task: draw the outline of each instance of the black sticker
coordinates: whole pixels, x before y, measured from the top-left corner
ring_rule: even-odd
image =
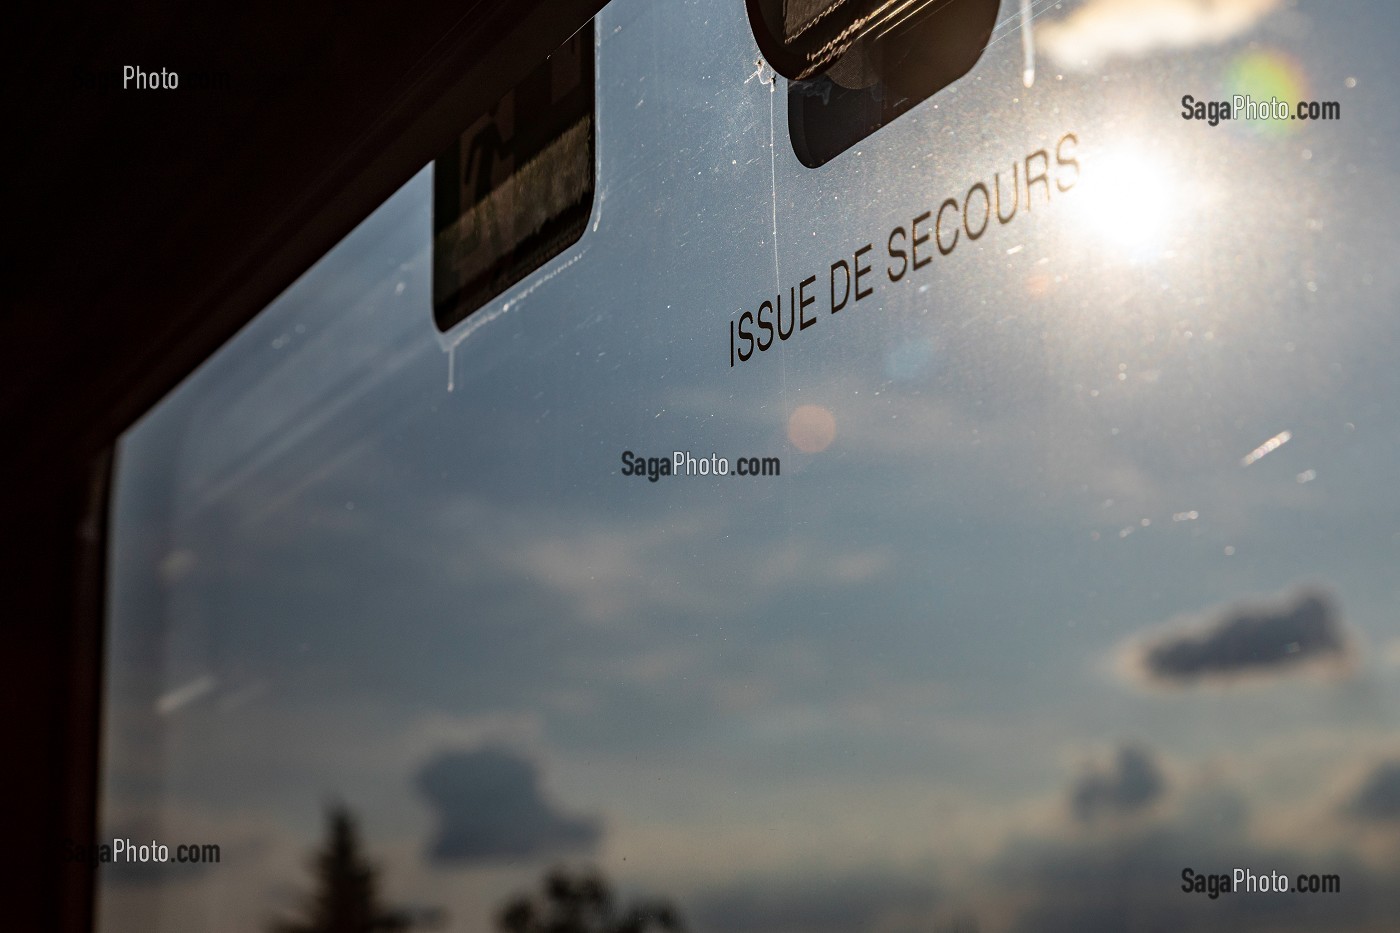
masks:
[[[761,51],[775,70],[789,78],[788,107],[790,136],[795,153],[803,164],[815,169],[969,72],[983,53],[995,24],[1000,0],[944,0],[936,3],[836,2],[776,0],[748,0],[750,20]]]
[[[592,206],[595,183],[595,46],[591,21],[470,125],[455,144],[434,162],[433,245],[433,300],[436,325],[444,332],[577,241],[584,232]]]

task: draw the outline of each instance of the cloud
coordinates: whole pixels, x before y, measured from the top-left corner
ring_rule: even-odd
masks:
[[[1391,868],[1378,868],[1342,852],[1267,846],[1250,839],[1166,824],[1106,838],[1024,839],[1011,844],[989,868],[989,885],[980,906],[991,916],[1007,890],[1016,892],[1014,920],[996,927],[1024,933],[1095,933],[1128,930],[1332,931],[1390,931],[1400,903],[1400,876]],[[1182,892],[1184,868],[1199,874],[1228,873],[1238,865],[1259,873],[1275,870],[1287,876],[1324,871],[1342,876],[1342,895],[1317,896],[1226,894],[1211,900],[1207,893]]]
[[[1131,650],[1130,665],[1147,680],[1173,685],[1187,685],[1204,681],[1277,674],[1324,662],[1343,662],[1349,657],[1348,638],[1330,600],[1320,592],[1306,590],[1287,602],[1266,607],[1239,603],[1225,606],[1213,613],[1214,619],[1201,626],[1169,632]]]
[[[705,889],[686,899],[685,915],[698,929],[750,933],[832,933],[853,930],[914,933],[997,929],[1025,933],[1107,933],[1124,930],[1355,931],[1389,931],[1400,904],[1400,874],[1389,860],[1369,860],[1314,837],[1276,844],[1253,837],[1244,796],[1223,787],[1187,787],[1151,819],[1107,825],[1102,832],[1085,833],[1063,823],[1014,834],[985,861],[962,852],[947,860],[914,860],[901,865],[876,863],[820,872],[807,865],[788,872],[745,873],[741,880]],[[1225,896],[1216,898],[1181,891],[1185,867],[1203,875],[1229,871],[1237,865],[1294,876],[1301,872],[1337,872],[1343,879],[1343,894],[1326,897]],[[1164,784],[1148,752],[1127,747],[1118,752],[1113,774],[1123,790],[1113,799],[1146,800],[1162,795]]]
[[[1400,822],[1400,758],[1380,763],[1368,776],[1350,802],[1347,808],[1352,815],[1366,820],[1390,822]]]
[[[1036,26],[1035,40],[1062,68],[1094,70],[1111,58],[1139,58],[1151,53],[1223,43],[1245,33],[1280,5],[1280,0],[1089,0],[1062,19]]]
[[[439,863],[496,861],[591,849],[602,836],[597,820],[563,814],[543,794],[536,765],[504,748],[485,747],[467,751],[444,752],[436,756],[417,773],[416,785],[438,813],[438,830],[428,849],[428,860]]]
[[[1023,933],[1092,933],[1137,929],[1271,931],[1390,931],[1400,906],[1400,863],[1385,855],[1370,857],[1348,843],[1351,834],[1335,837],[1304,832],[1285,839],[1273,834],[1257,835],[1247,801],[1255,795],[1208,780],[1202,784],[1188,781],[1173,794],[1173,805],[1159,809],[1151,819],[1111,824],[1090,834],[1065,825],[1011,837],[965,888],[975,916],[998,918],[994,928]],[[1275,871],[1293,879],[1298,873],[1336,872],[1343,880],[1342,894],[1322,897],[1210,895],[1182,890],[1185,868],[1197,875],[1228,873],[1238,866],[1257,872]],[[1015,901],[1007,905],[1006,891],[1016,891]],[[1271,803],[1262,810],[1274,822]],[[1001,912],[1003,905],[1011,907],[1012,917]]]
[[[1081,776],[1072,787],[1070,798],[1071,808],[1075,818],[1082,822],[1089,822],[1106,815],[1126,815],[1140,811],[1149,806],[1163,795],[1167,784],[1156,762],[1147,750],[1134,746],[1124,746],[1119,749],[1115,761],[1109,770],[1093,770]]]

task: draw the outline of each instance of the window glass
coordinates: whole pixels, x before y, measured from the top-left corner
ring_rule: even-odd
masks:
[[[584,912],[605,885],[616,912],[713,931],[1384,930],[1400,915],[1400,345],[1394,4],[1275,0],[1003,2],[986,51],[966,75],[814,169],[793,151],[787,82],[762,63],[743,2],[612,2],[596,20],[596,187],[582,237],[443,334],[433,322],[433,169],[422,171],[122,438],[115,487],[100,843],[168,846],[170,862],[116,860],[98,871],[101,931],[319,929],[317,909],[377,917],[381,927],[528,931],[553,899]],[[1319,103],[1314,119],[1219,120],[1233,98]],[[1234,870],[1320,886],[1333,894],[1219,893]],[[217,863],[175,861],[186,844],[219,846]]]

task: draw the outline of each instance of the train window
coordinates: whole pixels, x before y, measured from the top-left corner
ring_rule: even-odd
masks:
[[[774,70],[742,0],[612,0],[573,56],[595,99],[534,129],[576,186],[529,202],[559,231],[546,250],[520,249],[533,222],[491,206],[524,170],[505,166],[464,195],[465,149],[427,166],[127,433],[119,445],[113,515],[98,910],[103,933],[236,930],[417,929],[476,931],[997,931],[1167,929],[1383,931],[1400,915],[1400,393],[1397,237],[1395,5],[1291,0],[1001,2],[966,73],[895,111],[837,107],[860,61],[802,77]],[[447,241],[490,215],[502,249],[485,259]],[[829,109],[793,120],[794,87],[833,81]],[[588,146],[557,143],[586,120]]]

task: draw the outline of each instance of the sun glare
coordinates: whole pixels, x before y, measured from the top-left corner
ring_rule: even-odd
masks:
[[[1163,256],[1177,213],[1179,187],[1159,160],[1132,149],[1108,150],[1085,160],[1084,173],[1073,200],[1075,212],[1082,223],[1101,243],[1107,253],[1134,262],[1151,261]]]

